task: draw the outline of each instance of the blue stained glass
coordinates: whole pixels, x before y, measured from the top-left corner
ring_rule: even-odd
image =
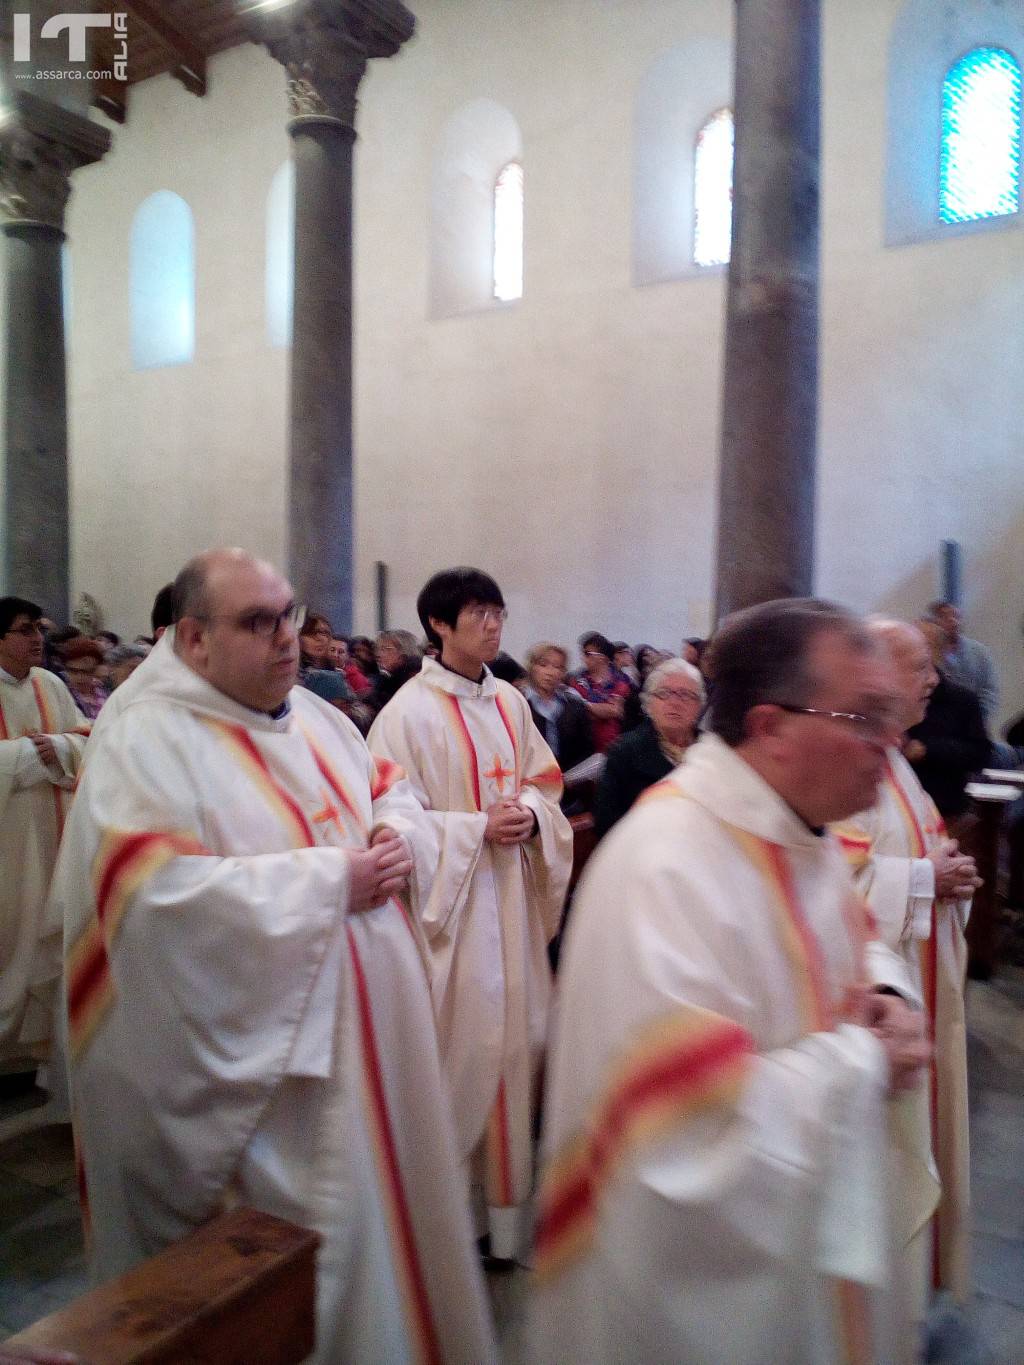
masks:
[[[946,223],[963,222],[1017,213],[1020,206],[1020,185],[1022,90],[1021,67],[1010,53],[1000,48],[982,47],[970,51],[949,70],[943,86],[942,129],[939,206],[941,220]]]

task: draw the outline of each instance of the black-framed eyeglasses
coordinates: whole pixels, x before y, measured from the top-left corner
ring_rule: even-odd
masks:
[[[653,691],[650,695],[661,701],[670,701],[687,702],[700,705],[702,699],[696,692],[688,691],[680,691],[664,688]]]
[[[898,723],[893,712],[881,712],[872,715],[857,713],[834,711],[799,705],[777,702],[773,704],[790,714],[817,716],[845,723],[866,738],[881,740],[892,737],[898,730]]]
[[[26,623],[20,626],[9,628],[6,634],[20,635],[24,637],[29,637],[34,635],[45,636],[45,629],[39,621]]]
[[[305,608],[292,603],[281,612],[277,613],[259,610],[247,613],[239,617],[207,615],[200,615],[195,618],[205,622],[212,623],[220,620],[227,621],[238,629],[245,630],[260,638],[271,638],[276,635],[282,626],[288,625],[299,630],[304,621],[306,613]]]

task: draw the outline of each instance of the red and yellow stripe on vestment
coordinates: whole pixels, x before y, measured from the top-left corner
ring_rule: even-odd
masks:
[[[303,725],[302,732],[308,744],[317,768],[332,792],[355,825],[357,833],[364,839],[369,831],[355,801],[351,796],[342,777],[334,767],[311,733]]]
[[[869,835],[852,826],[840,825],[831,827],[831,831],[837,840],[844,857],[852,873],[857,874],[870,862],[872,841]]]
[[[615,1067],[602,1097],[596,1102],[585,1128],[548,1166],[542,1178],[536,1245],[537,1274],[547,1277],[559,1271],[585,1250],[593,1235],[603,1192],[626,1153],[652,1141],[698,1112],[734,1107],[747,1078],[754,1049],[752,1037],[736,1022],[697,1007],[684,1007],[646,1030]]]
[[[273,776],[265,759],[245,727],[208,717],[204,721],[248,774],[267,802],[278,814],[289,833],[294,848],[315,847],[316,841],[310,823],[298,802]]]
[[[557,801],[561,796],[563,788],[563,777],[562,772],[558,764],[554,763],[535,774],[524,776],[522,785],[536,787],[552,800]]]
[[[479,812],[481,808],[479,773],[477,754],[457,697],[449,693],[440,693],[439,697],[447,718],[453,730],[462,759],[465,779],[468,810]]]
[[[495,1101],[488,1117],[485,1135],[485,1178],[487,1202],[490,1207],[513,1207],[517,1202],[514,1196],[514,1186],[511,1157],[511,1143],[505,1082],[503,1077],[499,1082]]]
[[[509,738],[513,750],[514,766],[515,794],[518,795],[522,782],[522,765],[520,744],[506,704],[499,691],[494,698],[497,711]]]
[[[807,920],[799,900],[791,867],[784,849],[779,845],[732,826],[726,826],[761,873],[773,893],[781,942],[790,965],[801,1008],[801,1014],[805,1027],[811,1032],[830,1029],[834,1025],[833,1011],[829,998],[825,965],[820,945]]]
[[[363,1079],[369,1127],[393,1252],[393,1260],[410,1337],[421,1365],[440,1365],[442,1355],[401,1172],[389,1113],[373,1019],[370,995],[358,949],[351,928],[346,930],[355,983],[363,1063]]]
[[[37,675],[32,675],[31,684],[40,720],[42,733],[51,734],[59,733],[59,726],[50,708],[49,701]],[[64,793],[58,785],[52,784],[51,789],[55,812],[56,827],[58,839],[62,838],[66,814],[64,804]]]
[[[640,794],[634,805],[647,804],[663,800],[667,798],[674,798],[685,799],[685,795],[674,782],[668,778],[653,784]]]
[[[400,765],[387,758],[374,756],[371,783],[371,800],[375,802],[389,792],[397,782],[405,778],[405,771]]]
[[[67,965],[69,1040],[72,1057],[80,1056],[113,1002],[115,996],[109,952],[130,899],[145,882],[174,857],[209,853],[192,835],[160,832],[111,830],[103,837],[92,868],[95,914],[69,951]]]

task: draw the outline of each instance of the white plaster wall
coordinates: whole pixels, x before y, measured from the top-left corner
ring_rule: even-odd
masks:
[[[669,646],[709,625],[725,278],[720,274],[637,288],[631,282],[633,112],[638,81],[660,55],[691,39],[728,40],[732,0],[416,0],[419,35],[397,59],[373,64],[363,87],[357,155],[356,278],[357,626],[373,626],[373,561],[390,564],[394,624],[414,625],[414,596],[429,572],[454,562],[476,562],[499,577],[512,609],[506,642],[517,653],[541,635],[572,641],[585,627]],[[130,120],[107,161],[80,174],[71,215],[75,282],[71,356],[73,585],[96,594],[114,628],[141,629],[152,594],[192,551],[214,541],[239,541],[280,560],[284,542],[287,352],[268,348],[263,317],[264,196],[287,149],[282,73],[251,46],[216,58],[204,102],[165,77],[133,91]],[[883,246],[886,59],[896,0],[826,0],[823,345],[818,589],[862,607],[916,612],[937,590],[937,546],[944,536],[963,541],[968,627],[997,649],[1009,712],[1022,706],[1019,584],[1024,580],[1024,456],[1017,413],[1024,372],[1020,235],[995,232],[893,249]],[[470,100],[487,98],[508,108],[522,132],[527,191],[525,289],[521,304],[438,320],[428,319],[431,176],[439,138],[453,112]],[[158,187],[180,192],[195,211],[199,293],[194,365],[132,374],[128,356],[127,243],[133,206]]]

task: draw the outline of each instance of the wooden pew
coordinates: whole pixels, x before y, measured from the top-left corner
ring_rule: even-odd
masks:
[[[964,847],[975,859],[983,885],[975,894],[966,933],[969,954],[968,975],[971,979],[989,980],[998,965],[1000,904],[998,894],[999,856],[1005,811],[1021,792],[1017,783],[971,782],[966,789],[978,821],[964,841]]]
[[[254,1209],[240,1208],[222,1216],[114,1280],[85,1295],[2,1343],[0,1351],[64,1351],[82,1365],[284,1365],[297,1365],[312,1353],[315,1343],[315,1261],[319,1235]]]

